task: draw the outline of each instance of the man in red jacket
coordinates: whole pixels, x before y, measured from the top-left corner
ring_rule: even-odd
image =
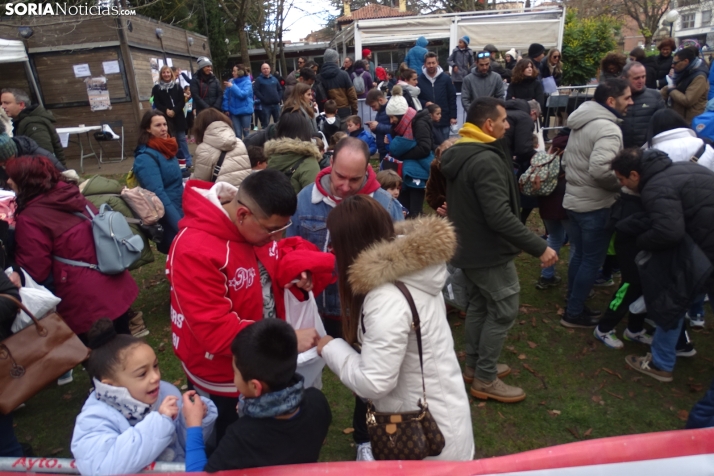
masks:
[[[313,288],[312,275],[308,272],[297,272],[294,281],[281,281],[278,276],[278,262],[281,257],[277,241],[290,223],[290,217],[296,211],[297,199],[289,180],[282,172],[267,170],[251,174],[242,182],[240,190],[224,182],[215,184],[199,181],[188,181],[183,199],[184,217],[179,223],[179,233],[172,244],[167,261],[166,272],[171,288],[171,313],[173,346],[187,376],[190,386],[213,400],[219,410],[216,425],[216,445],[229,425],[235,420],[238,391],[235,385],[230,346],[236,335],[249,325],[264,318],[284,318],[282,291],[278,283],[309,292]],[[319,337],[315,329],[296,330],[299,353],[316,345]]]

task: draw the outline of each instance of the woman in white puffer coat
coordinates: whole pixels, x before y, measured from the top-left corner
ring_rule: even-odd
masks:
[[[216,182],[226,182],[239,188],[241,183],[251,172],[251,166],[246,147],[242,141],[236,137],[231,121],[226,115],[215,109],[210,108],[203,111],[197,116],[194,127],[194,134],[198,145],[193,158],[194,166],[194,171],[191,178],[212,182],[213,173],[222,153],[226,152],[223,162],[220,167]]]
[[[420,318],[423,353],[423,374],[428,407],[445,439],[445,446],[440,455],[426,459],[447,460],[471,460],[475,451],[470,408],[448,321],[442,290],[447,277],[446,262],[453,257],[457,242],[454,228],[448,221],[434,216],[393,224],[388,212],[378,202],[366,195],[356,195],[343,200],[328,216],[327,225],[337,262],[340,296],[343,312],[343,339],[321,338],[317,349],[330,368],[347,387],[361,397],[370,399],[378,412],[400,413],[419,409],[418,403],[422,398],[422,380],[416,334],[412,327],[412,313],[405,297],[395,285],[395,280],[404,283],[412,296]],[[351,344],[361,345],[361,354],[355,350]]]
[[[670,109],[663,109],[656,112],[651,118],[646,142],[642,149],[655,149],[665,152],[673,162],[692,161],[695,157],[697,163],[709,169],[714,171],[714,149],[697,136],[695,132],[689,127],[684,119],[676,112]]]

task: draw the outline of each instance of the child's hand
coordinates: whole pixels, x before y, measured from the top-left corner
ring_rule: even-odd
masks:
[[[167,416],[173,420],[177,417],[179,410],[177,403],[179,397],[173,396],[167,396],[163,401],[160,406],[158,412],[163,415]]]
[[[207,413],[207,407],[198,394],[194,391],[189,391],[183,394],[183,404],[182,411],[186,424],[187,428],[201,426],[203,419]]]

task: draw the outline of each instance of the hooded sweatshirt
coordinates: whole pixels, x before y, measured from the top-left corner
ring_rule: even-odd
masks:
[[[406,62],[410,69],[412,69],[416,71],[420,71],[425,61],[425,55],[429,52],[426,48],[428,41],[425,37],[422,36],[417,39],[416,44],[407,54],[404,61]]]
[[[612,111],[594,101],[587,101],[569,116],[567,124],[571,132],[563,158],[563,165],[566,175],[566,191],[563,203],[564,209],[581,213],[595,211],[612,206],[621,188],[614,173],[610,168],[613,159],[622,148],[622,133],[619,125],[620,121]]]
[[[460,205],[448,208],[448,216],[456,228],[459,245],[452,264],[459,268],[488,268],[508,263],[522,250],[536,257],[541,256],[547,246],[546,242],[528,229],[520,220],[520,193],[514,176],[512,162],[496,140],[471,123],[466,123],[459,133],[462,138],[444,153],[441,160],[441,171],[446,180],[446,202]]]
[[[352,114],[357,114],[358,110],[358,102],[356,93],[349,74],[341,70],[336,63],[325,63],[321,68],[319,76],[319,81],[330,99],[334,100],[338,109],[339,115],[343,119]]]

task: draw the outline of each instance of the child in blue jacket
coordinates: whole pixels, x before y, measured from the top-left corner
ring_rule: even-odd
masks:
[[[370,132],[364,129],[361,118],[355,114],[351,116],[347,117],[345,121],[349,135],[357,138],[365,142],[369,149],[370,155],[377,153],[377,147],[374,135]]]
[[[152,348],[142,340],[129,335],[117,335],[110,319],[101,319],[94,324],[88,335],[90,347],[92,351],[87,363],[87,372],[92,377],[95,389],[89,396],[76,420],[70,447],[81,475],[134,474],[156,461],[181,462],[185,461],[186,435],[186,423],[181,411],[183,404],[179,390],[169,383],[161,381],[157,358]],[[204,441],[211,434],[217,415],[215,404],[191,391],[184,396],[202,404],[203,412],[200,424]]]

